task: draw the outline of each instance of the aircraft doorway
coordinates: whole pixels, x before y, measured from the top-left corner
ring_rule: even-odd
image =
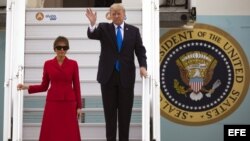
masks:
[[[36,1],[32,0],[28,0],[28,3],[38,3],[35,5],[42,5],[41,7],[47,8],[58,7],[69,7],[67,8],[74,7],[74,8],[81,7],[110,7],[106,5],[110,5],[111,4],[106,4],[105,5],[106,1],[108,1],[112,2],[112,0],[39,0]],[[118,3],[123,1],[122,0],[113,0],[114,3]]]

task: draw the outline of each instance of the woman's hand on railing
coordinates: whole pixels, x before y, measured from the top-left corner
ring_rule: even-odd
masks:
[[[17,90],[25,90],[29,89],[29,85],[27,85],[19,83],[17,86]]]

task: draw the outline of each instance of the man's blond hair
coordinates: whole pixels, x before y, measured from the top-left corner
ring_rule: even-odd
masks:
[[[125,13],[125,9],[123,5],[121,4],[123,3],[115,3],[110,6],[110,10],[106,13],[106,19],[111,20],[112,20],[110,14],[113,9],[115,11],[119,10],[123,10],[124,14]]]
[[[121,4],[123,3],[115,3],[110,6],[110,11],[113,10],[117,11],[118,10],[123,10],[125,13],[125,9],[123,5]]]

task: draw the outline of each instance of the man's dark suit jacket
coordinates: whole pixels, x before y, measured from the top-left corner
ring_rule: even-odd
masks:
[[[134,87],[135,79],[135,63],[134,59],[136,54],[139,64],[140,65],[138,66],[147,68],[146,55],[146,50],[142,43],[142,41],[140,33],[138,28],[134,26],[124,23],[124,32],[122,48],[120,52],[121,53],[118,53],[117,48],[116,38],[115,27],[113,23],[99,23],[99,24],[96,29],[92,32],[91,32],[89,28],[87,33],[89,38],[92,39],[100,40],[101,46],[101,50],[99,59],[99,63],[97,77],[97,81],[102,84],[103,84],[107,83],[112,74],[114,70],[115,63],[117,59],[120,61],[121,66],[120,71],[120,75],[121,83],[123,87]]]

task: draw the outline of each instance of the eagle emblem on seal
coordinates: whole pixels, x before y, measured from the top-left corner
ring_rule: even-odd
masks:
[[[218,79],[215,81],[210,89],[205,88],[206,85],[211,81],[213,76],[214,70],[217,64],[217,60],[212,56],[205,52],[199,51],[191,51],[193,52],[188,52],[179,57],[176,61],[176,65],[178,66],[180,74],[181,81],[187,86],[185,87],[180,85],[180,82],[176,79],[174,79],[174,89],[175,87],[177,93],[180,94],[185,94],[185,95],[189,94],[190,99],[196,101],[201,100],[204,96],[204,95],[209,98],[214,93],[215,89],[219,87],[221,85],[221,81]]]

